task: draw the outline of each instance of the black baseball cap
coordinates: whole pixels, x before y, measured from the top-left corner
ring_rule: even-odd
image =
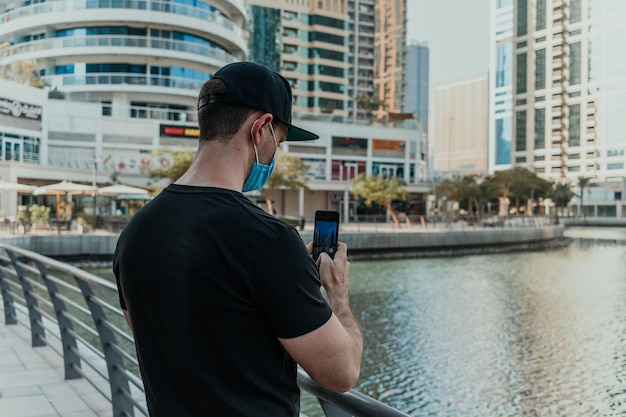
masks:
[[[243,105],[272,114],[278,120],[288,127],[287,141],[301,141],[319,139],[318,135],[297,127],[291,124],[292,116],[292,93],[290,85],[284,77],[262,65],[250,62],[235,62],[220,68],[212,77],[223,81],[228,89],[225,93],[205,95],[198,100],[198,110],[207,105],[217,103],[226,103]]]

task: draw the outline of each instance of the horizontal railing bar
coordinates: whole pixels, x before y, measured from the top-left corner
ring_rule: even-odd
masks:
[[[81,363],[83,363],[87,365],[103,379],[108,382],[108,377],[104,371],[103,371],[92,362],[89,357],[86,356],[81,354],[79,350],[74,347],[70,347],[71,351],[77,354],[81,359]]]
[[[132,402],[134,406],[146,415],[148,415],[148,410],[144,406],[144,405],[140,403],[135,399],[131,393],[124,389],[120,389],[119,392],[130,401]]]
[[[90,376],[85,373],[81,367],[76,366],[72,363],[72,368],[79,374],[82,376],[85,381],[86,381],[93,387],[107,400],[112,403],[112,399],[109,393],[106,392],[101,389],[90,377]]]
[[[75,301],[60,293],[59,294],[59,299],[60,299],[71,306],[83,313],[89,316],[90,316],[90,312],[89,309],[80,304],[79,304]]]
[[[122,356],[127,360],[133,364],[138,366],[138,363],[134,357],[125,351],[117,345],[111,345],[111,348],[116,352]]]
[[[77,345],[79,342],[81,347],[82,346],[90,350],[94,355],[103,360],[105,359],[104,354],[89,342],[75,332],[68,329],[68,333],[74,337],[77,341]],[[77,351],[76,353],[81,357],[85,357],[86,356]]]
[[[67,312],[62,312],[63,316],[67,318],[72,321],[73,324],[75,324],[80,327],[91,335],[95,337],[98,337],[98,333],[87,325],[74,316],[70,314]]]

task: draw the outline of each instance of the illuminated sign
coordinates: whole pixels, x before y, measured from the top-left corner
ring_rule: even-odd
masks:
[[[372,150],[399,152],[404,152],[406,147],[406,141],[402,140],[372,139]]]
[[[15,100],[0,98],[0,114],[6,114],[16,118],[24,118],[34,120],[41,120],[42,112],[42,106],[39,106],[20,102]]]
[[[175,125],[166,125],[160,124],[160,136],[176,137],[191,138],[195,139],[199,138],[199,128],[195,127]]]

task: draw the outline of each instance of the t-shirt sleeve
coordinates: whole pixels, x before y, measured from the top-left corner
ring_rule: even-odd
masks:
[[[262,259],[258,266],[261,270],[253,281],[254,294],[262,310],[266,315],[272,329],[277,337],[284,338],[292,338],[306,334],[320,327],[330,319],[332,311],[322,294],[317,267],[297,232],[293,228],[283,230],[279,235],[265,242]]]

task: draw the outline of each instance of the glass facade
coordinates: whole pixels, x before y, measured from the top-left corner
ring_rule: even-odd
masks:
[[[517,6],[516,17],[517,15],[516,28],[517,28],[516,33],[517,36],[522,36],[527,34],[528,26],[528,17],[527,0],[517,0]]]
[[[545,149],[545,111],[544,107],[539,109],[535,109],[535,117],[534,121],[535,125],[534,132],[534,149]]]
[[[581,83],[582,79],[581,66],[582,62],[581,49],[581,42],[577,42],[570,45],[570,85],[577,85]]]
[[[581,146],[581,117],[580,104],[575,105],[569,105],[569,125],[568,129],[569,145],[570,147],[577,146]]]
[[[512,128],[512,117],[504,117],[506,118],[496,119],[496,165],[506,165],[511,163],[511,150]]]
[[[280,71],[280,64],[282,37],[281,28],[281,13],[279,9],[251,5],[249,9],[249,60],[266,66],[276,71]]]
[[[498,45],[497,52],[497,62],[496,87],[511,86],[513,77],[513,43],[511,42]]]
[[[515,141],[515,151],[526,151],[526,111],[516,111],[516,121],[515,130],[516,134]]]
[[[519,94],[526,93],[527,89],[527,53],[522,53],[517,55],[516,64],[516,88],[515,92]]]
[[[537,0],[536,5],[536,29],[537,31],[541,30],[546,29],[546,4],[547,0]]]
[[[535,90],[541,90],[545,88],[546,78],[546,62],[545,58],[546,54],[546,49],[541,49],[536,51],[535,56]]]

